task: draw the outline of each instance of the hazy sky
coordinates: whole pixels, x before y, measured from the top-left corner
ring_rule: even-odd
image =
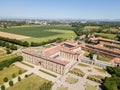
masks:
[[[0,18],[37,18],[42,19],[40,18],[47,19],[63,19],[67,18],[72,19],[110,19],[119,18],[120,20],[120,0],[0,0]]]

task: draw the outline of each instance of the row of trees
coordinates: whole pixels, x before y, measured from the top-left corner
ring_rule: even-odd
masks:
[[[30,46],[28,45],[30,44],[26,41],[23,41],[15,39],[6,38],[4,37],[0,37],[0,40],[3,41],[12,43],[18,45],[26,47]]]
[[[49,82],[45,83],[47,82],[43,83],[43,84],[40,88],[40,90],[51,90],[52,84],[52,82],[50,80]]]
[[[13,63],[18,61],[22,61],[23,59],[23,57],[21,56],[15,56],[17,57],[10,58],[0,62],[0,69],[1,71],[4,67],[8,67]]]
[[[17,50],[17,46],[14,45],[7,42],[3,41],[0,40],[0,46],[8,48],[12,50]]]
[[[120,67],[109,67],[108,65],[107,70],[112,76],[110,77],[106,77],[103,81],[103,85],[105,89],[106,90],[119,90],[120,88]]]
[[[33,46],[34,47],[35,46],[39,46],[51,43],[56,42],[61,42],[67,40],[63,38],[56,38],[51,40],[40,42],[41,43],[31,42],[29,45],[29,42],[25,41],[24,41],[13,39],[2,37],[0,37],[0,41],[1,39],[0,45],[8,47],[10,47],[10,46],[7,42],[18,45],[26,47]],[[14,45],[14,48],[12,44],[11,49],[17,49]]]
[[[88,22],[86,23],[73,23],[72,25],[74,28],[74,32],[77,33],[75,34],[79,36],[84,35],[88,36],[90,33],[92,35],[94,33],[105,33],[112,34],[116,34],[118,35],[114,38],[119,41],[120,41],[120,30],[119,25],[120,27],[120,22],[98,22],[100,23],[92,22]],[[99,28],[85,28],[85,26],[99,26]],[[99,37],[100,35],[95,34],[96,37]],[[107,36],[103,36],[101,37],[108,38]]]
[[[100,26],[104,28],[113,27],[119,27],[120,26],[120,22],[91,22],[81,23],[77,22],[79,23],[71,23],[72,27],[75,27],[84,26],[82,27],[87,26]]]
[[[120,41],[120,34],[117,34],[116,39],[118,41]]]
[[[12,80],[10,81],[9,82],[9,86],[13,86],[13,84],[14,84]],[[3,84],[1,87],[1,90],[6,90],[5,86]]]
[[[47,40],[49,41],[44,41],[40,43],[31,42],[31,45],[32,47],[39,46],[51,43],[56,42],[62,42],[66,40],[67,39],[61,38],[55,38],[57,39]]]
[[[15,26],[19,26],[27,24],[26,23],[26,21],[18,21],[20,22],[16,21],[0,21],[0,27],[6,28],[8,27]]]

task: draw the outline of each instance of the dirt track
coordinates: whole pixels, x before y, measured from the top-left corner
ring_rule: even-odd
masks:
[[[3,32],[0,32],[0,36],[3,37],[7,37],[8,38],[21,40],[24,39],[30,38],[32,37],[21,35],[15,34]]]

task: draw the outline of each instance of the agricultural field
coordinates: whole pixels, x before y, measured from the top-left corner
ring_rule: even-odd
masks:
[[[101,27],[99,26],[85,26],[84,29],[86,30],[90,30],[88,29],[92,30],[90,29],[97,29]]]
[[[54,39],[60,37],[70,39],[72,36],[73,38],[77,36],[76,35],[72,29],[73,29],[70,25],[64,26],[59,26],[61,25],[57,26],[57,25],[55,26],[32,26],[28,27],[30,26],[26,27],[28,26],[24,27],[15,27],[3,29],[0,29],[1,32],[5,32],[14,34],[18,35],[22,35],[27,37],[31,37],[32,38],[22,39],[24,42],[25,40],[29,42],[39,42],[46,41],[50,39]]]
[[[95,36],[106,38],[111,39],[115,39],[116,35],[117,34],[113,34],[101,33],[94,33]]]
[[[20,82],[17,83],[13,86],[8,88],[7,90],[40,90],[41,85],[46,82],[49,82],[47,80],[40,77],[36,75],[32,74],[32,75],[24,79]]]

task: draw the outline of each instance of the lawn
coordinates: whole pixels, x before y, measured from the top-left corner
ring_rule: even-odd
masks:
[[[70,70],[70,73],[72,73],[76,75],[84,77],[83,76],[86,74],[84,72],[77,68],[72,68],[74,69]]]
[[[57,90],[68,90],[68,88],[66,87],[58,87]]]
[[[65,26],[39,26],[33,27],[35,26],[31,27],[23,27],[19,28],[21,27],[8,28],[4,29],[0,29],[0,31],[5,32],[17,34],[22,35],[28,36],[33,38],[26,39],[24,39],[30,42],[32,41],[37,42],[46,41],[50,39],[54,39],[58,37],[69,38],[73,37],[71,36],[76,37],[76,33],[75,35],[74,31],[71,30],[74,29],[70,26],[69,25]]]
[[[8,90],[40,90],[40,88],[44,82],[48,82],[48,80],[42,78],[36,75],[32,74],[32,75],[26,78],[25,78],[21,81],[15,84],[13,84],[15,85],[6,89]]]
[[[23,72],[27,71],[14,65],[11,65],[11,66],[7,68],[8,67],[4,68],[1,72],[0,70],[0,84],[1,84],[5,83],[3,82],[3,78],[6,77],[10,80],[12,79],[12,74],[15,74],[17,77],[19,74],[19,70],[23,70],[21,71]]]
[[[68,76],[65,81],[69,83],[70,84],[74,84],[78,82],[78,79]]]
[[[105,70],[95,67],[93,68],[99,72],[106,74],[107,72]]]
[[[106,61],[107,62],[111,60],[110,58],[102,56],[103,55],[98,55],[97,59],[102,61]]]
[[[79,63],[78,66],[85,67],[91,67],[89,65],[81,63]]]
[[[88,75],[87,79],[100,83],[103,82],[100,80],[104,79],[104,77],[99,75]]]
[[[89,84],[86,84],[86,89],[84,90],[96,90],[98,89],[94,86]]]
[[[89,56],[89,52],[85,51],[84,56],[87,57]]]
[[[53,77],[57,77],[57,76],[47,71],[41,69],[38,71],[40,71],[49,75]]]
[[[23,64],[28,66],[32,68],[33,68],[35,67],[27,63],[23,62],[20,62]]]

